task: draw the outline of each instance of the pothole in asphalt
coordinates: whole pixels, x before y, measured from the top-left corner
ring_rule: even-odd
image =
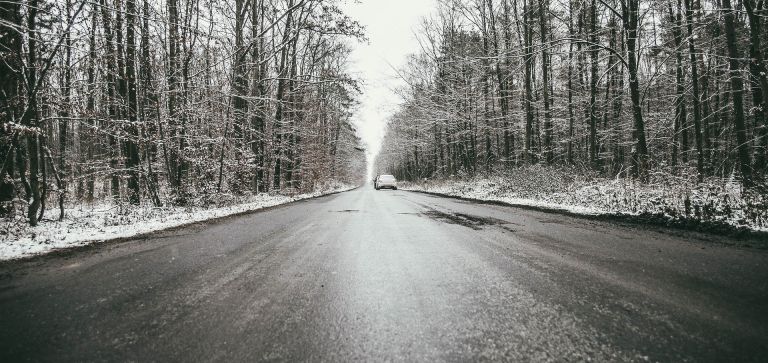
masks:
[[[332,211],[330,212],[339,213],[345,213],[360,212],[360,210],[356,209],[343,209],[345,210],[340,210]]]

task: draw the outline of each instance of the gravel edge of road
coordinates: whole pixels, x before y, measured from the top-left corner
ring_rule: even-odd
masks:
[[[25,265],[42,263],[48,260],[59,258],[66,258],[78,253],[89,252],[95,252],[101,249],[110,247],[123,242],[138,240],[145,240],[163,233],[168,233],[198,225],[205,225],[220,222],[229,219],[262,212],[284,207],[303,202],[317,199],[358,189],[363,186],[358,186],[351,189],[335,191],[313,197],[295,200],[285,203],[244,211],[200,221],[191,222],[167,228],[163,228],[152,231],[131,236],[91,241],[83,245],[55,249],[44,253],[5,260],[0,260],[0,279],[3,279],[3,270],[14,270],[13,266],[19,267]]]
[[[586,214],[577,213],[563,208],[557,208],[510,203],[496,200],[489,200],[466,197],[442,193],[420,190],[401,189],[400,190],[477,203],[511,207],[547,213],[557,214],[582,219],[622,223],[632,226],[649,226],[664,229],[666,233],[673,232],[694,232],[697,239],[704,239],[722,244],[764,250],[768,250],[768,232],[756,231],[743,227],[738,227],[723,223],[717,223],[688,219],[673,219],[665,216],[645,214],[636,215],[616,213]],[[711,237],[719,237],[718,241],[712,241]]]

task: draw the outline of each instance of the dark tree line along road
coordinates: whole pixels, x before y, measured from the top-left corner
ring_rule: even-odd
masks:
[[[401,191],[376,192],[368,188],[286,205],[251,214],[60,255],[0,264],[0,361],[62,361],[129,360],[143,361],[364,360],[479,360],[716,361],[766,361],[768,357],[768,254],[764,250],[731,246],[729,241],[665,230],[581,219],[503,206],[479,204]]]
[[[673,0],[651,1],[629,0],[462,0],[435,0],[436,10],[415,32],[422,47],[397,73],[406,85],[399,92],[403,102],[394,110],[377,165],[404,181],[453,175],[472,175],[516,169],[521,165],[580,165],[603,176],[646,179],[662,173],[670,177],[686,177],[696,182],[737,177],[745,188],[762,187],[768,176],[768,74],[766,67],[768,2],[764,0]]]
[[[64,219],[66,204],[106,202],[162,206],[200,204],[226,196],[268,192],[312,191],[329,182],[358,183],[366,169],[364,146],[353,125],[353,114],[361,89],[360,81],[346,70],[351,49],[347,44],[363,39],[362,27],[343,13],[336,4],[317,0],[152,1],[146,0],[0,0],[0,218],[23,214],[33,227],[53,208],[58,219]]]

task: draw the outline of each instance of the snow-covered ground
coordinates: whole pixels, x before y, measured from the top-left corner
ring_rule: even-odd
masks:
[[[400,183],[401,189],[422,191],[479,200],[503,202],[510,204],[568,211],[572,213],[593,215],[610,214],[663,216],[670,221],[700,222],[730,226],[764,232],[768,231],[768,196],[759,193],[743,194],[738,182],[733,180],[711,180],[701,183],[684,178],[677,178],[667,175],[652,176],[650,183],[640,183],[631,179],[606,179],[582,174],[577,170],[567,170],[536,166],[532,166],[502,175],[479,176],[471,178],[451,178],[426,180],[416,183]]]
[[[351,189],[355,186],[336,184],[332,184],[311,193],[290,196],[275,194],[260,194],[243,197],[222,197],[218,206],[172,207],[161,207],[145,206],[135,207],[121,206],[110,203],[71,206],[65,210],[65,218],[61,221],[44,220],[37,227],[29,227],[22,216],[0,220],[0,260],[15,259],[49,252],[56,249],[78,246],[119,238],[129,237],[183,225],[255,210]],[[58,210],[48,212],[48,216],[58,215]]]

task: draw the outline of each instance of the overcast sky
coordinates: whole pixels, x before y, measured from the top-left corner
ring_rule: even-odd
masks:
[[[391,90],[401,84],[392,67],[398,68],[405,63],[407,55],[417,52],[420,48],[414,33],[418,28],[422,18],[430,14],[435,7],[435,0],[364,0],[358,1],[348,0],[341,5],[345,13],[365,26],[369,44],[353,43],[352,71],[365,82],[361,109],[358,115],[357,124],[360,134],[367,146],[370,159],[378,150],[384,133],[386,120],[399,100]]]

